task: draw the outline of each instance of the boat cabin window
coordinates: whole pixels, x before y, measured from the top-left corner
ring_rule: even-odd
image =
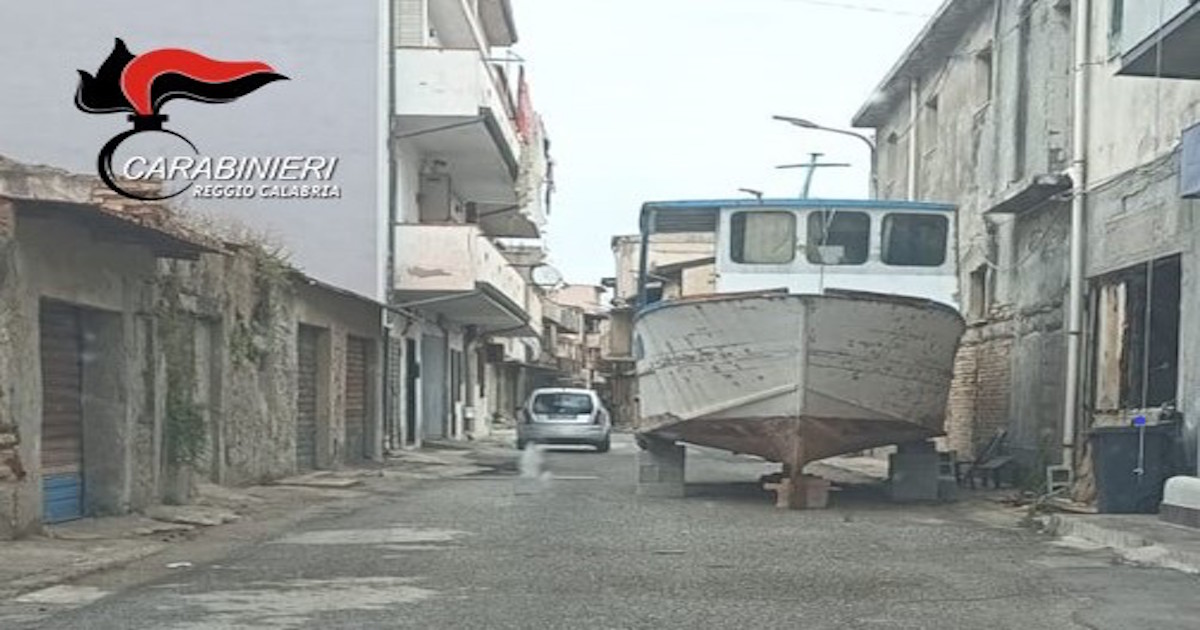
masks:
[[[883,223],[882,246],[882,259],[885,264],[896,266],[938,267],[945,263],[949,222],[946,216],[923,214],[908,214],[894,213],[885,217]]]
[[[808,214],[806,255],[809,263],[829,265],[862,265],[868,260],[870,234],[870,218],[866,213],[846,211],[819,211]]]
[[[731,259],[737,263],[760,264],[785,264],[794,260],[796,245],[795,215],[789,212],[768,212],[757,211],[734,213],[731,218]]]

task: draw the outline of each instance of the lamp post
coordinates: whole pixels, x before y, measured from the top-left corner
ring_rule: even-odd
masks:
[[[870,166],[869,195],[870,199],[876,199],[878,191],[877,156],[877,148],[875,142],[865,135],[852,131],[827,127],[815,123],[805,119],[787,116],[775,115],[773,119],[791,124],[801,128],[817,130],[853,137],[865,142],[870,150]]]

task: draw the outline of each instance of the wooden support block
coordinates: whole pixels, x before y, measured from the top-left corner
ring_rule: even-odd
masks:
[[[798,481],[793,479],[783,479],[776,483],[767,483],[763,486],[766,490],[776,492],[776,507],[782,509],[825,509],[828,505],[828,499],[830,491],[830,482],[819,477],[803,476]]]

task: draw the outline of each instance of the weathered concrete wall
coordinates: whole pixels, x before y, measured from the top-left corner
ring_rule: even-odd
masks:
[[[1013,274],[1010,292],[1015,314],[1011,401],[1012,405],[1010,447],[1024,463],[1038,470],[1057,460],[1061,434],[1066,348],[1065,341],[1064,310],[1067,294],[1069,263],[1067,243],[1070,222],[1068,203],[1049,203],[1038,210],[1018,217],[1013,228],[1014,247]]]
[[[255,246],[235,250],[226,255],[204,255],[200,261],[164,264],[162,275],[183,294],[182,304],[192,319],[189,337],[194,340],[192,361],[197,365],[195,386],[209,425],[207,447],[197,470],[220,483],[241,484],[277,478],[296,471],[297,330],[301,323],[321,330],[318,349],[318,418],[317,463],[320,468],[336,468],[344,463],[346,346],[349,334],[369,340],[367,375],[367,441],[371,458],[381,458],[382,420],[379,386],[382,352],[380,307],[361,298],[308,283],[280,261]]]
[[[978,318],[965,340],[949,410],[953,445],[980,444],[991,413],[989,380],[1001,381],[996,366],[1009,365],[1008,425],[1014,450],[1028,463],[1040,463],[1047,446],[1059,441],[1064,342],[1062,309],[1066,283],[1067,202],[1049,202],[1017,218],[988,219],[980,212],[1009,196],[1035,174],[1064,172],[1070,152],[1071,33],[1069,4],[1037,0],[1027,3],[992,3],[962,35],[945,65],[924,68],[921,79],[920,198],[951,201],[960,205],[959,232],[960,283],[967,312]],[[1200,335],[1188,324],[1200,311],[1196,272],[1198,248],[1195,202],[1179,199],[1178,148],[1181,131],[1200,120],[1200,82],[1160,80],[1118,76],[1121,50],[1146,33],[1147,26],[1135,20],[1112,42],[1109,3],[1094,3],[1091,19],[1092,57],[1089,61],[1088,182],[1085,272],[1090,279],[1171,254],[1181,254],[1181,332],[1179,346],[1179,406],[1192,426],[1200,401]],[[908,102],[900,98],[879,129],[881,191],[890,198],[903,196],[908,134]],[[991,46],[991,99],[972,111],[968,95],[984,61],[977,52]],[[984,294],[971,290],[971,274],[985,265],[992,269]],[[1142,410],[1127,410],[1118,417],[1081,418],[1081,431],[1096,422],[1128,421],[1123,417]],[[1108,364],[1092,367],[1087,382],[1121,368]],[[1122,362],[1120,351],[1098,354],[1100,362]],[[1104,341],[1091,330],[1085,354]],[[934,113],[928,105],[936,92],[938,107]],[[1127,12],[1147,10],[1127,3]],[[987,304],[971,303],[986,293]],[[1182,5],[1168,2],[1168,13]]]
[[[1089,104],[1092,123],[1089,127],[1089,182],[1093,186],[1115,177],[1136,166],[1153,162],[1176,147],[1182,130],[1200,121],[1200,81],[1158,80],[1117,75],[1120,65],[1119,49],[1109,49],[1111,18],[1108,3],[1092,3],[1093,10],[1091,18],[1094,63],[1090,67]],[[1156,22],[1158,15],[1157,2],[1147,3],[1126,1],[1126,13],[1150,13],[1149,18]],[[1129,38],[1148,34],[1152,24],[1127,23],[1122,26],[1127,31],[1120,45],[1137,44]],[[1164,5],[1164,14],[1168,19],[1183,3],[1172,0]]]
[[[198,403],[208,408],[208,440],[198,470],[215,480],[234,485],[269,480],[295,471],[296,361],[296,318],[294,292],[283,266],[250,248],[226,255],[206,255],[196,262],[177,262],[163,265],[162,284],[174,284],[181,295],[180,303],[192,320],[188,338],[192,338],[196,321],[210,321],[215,337],[206,360],[215,365],[215,375],[210,371],[209,399]],[[183,360],[196,361],[194,354]]]
[[[1009,430],[1008,445],[1024,462],[1035,466],[1043,441],[1051,437],[1061,419],[1062,307],[1066,277],[1066,206],[1050,202],[1027,210],[1019,217],[985,215],[986,211],[1023,188],[1033,176],[1064,170],[1069,155],[1070,17],[1050,1],[986,3],[958,36],[944,62],[927,66],[919,78],[917,141],[918,166],[917,199],[958,204],[958,250],[960,301],[971,323],[958,356],[946,423],[949,444],[964,455],[978,451],[1001,427]],[[905,198],[910,133],[910,100],[904,96],[894,101],[878,130],[880,194],[886,198]],[[1028,4],[1028,15],[1022,16],[1020,4]]]
[[[155,260],[148,247],[100,239],[97,232],[60,217],[53,218],[37,213],[38,202],[6,202],[1,210],[10,229],[0,252],[0,340],[0,381],[5,384],[0,406],[0,426],[7,426],[8,452],[0,454],[0,509],[0,536],[24,533],[38,528],[41,518],[41,453],[42,393],[38,317],[43,298],[63,301],[82,309],[84,338],[83,386],[85,511],[96,514],[125,512],[156,500],[153,484],[138,483],[138,475],[157,461],[156,442],[136,449],[144,418],[155,403],[154,373],[157,357],[143,351],[138,335],[145,332],[145,316],[152,302]]]
[[[206,256],[198,263],[176,263],[170,273],[184,280],[198,319],[210,320],[216,338],[209,361],[218,373],[210,387],[210,449],[200,468],[223,483],[239,484],[276,478],[296,471],[296,337],[299,324],[318,327],[318,416],[317,467],[339,468],[345,461],[345,412],[346,345],[349,334],[369,340],[367,378],[367,441],[371,458],[382,458],[382,413],[378,386],[382,356],[380,308],[371,302],[299,281],[293,271],[249,248],[229,256]]]
[[[28,387],[28,383],[20,383],[18,376],[25,366],[19,357],[37,354],[37,342],[27,334],[31,324],[20,304],[26,290],[17,272],[20,260],[17,256],[15,203],[0,198],[0,349],[8,349],[0,352],[0,541],[36,529],[40,511],[38,486],[30,477],[32,468],[36,466],[38,451],[37,432],[26,415],[29,409],[21,407],[29,402],[21,394],[18,386]]]
[[[1087,236],[1086,276],[1095,277],[1154,258],[1191,250],[1196,221],[1193,216],[1200,207],[1195,201],[1181,199],[1179,191],[1179,152],[1174,151],[1094,187],[1089,196]]]
[[[130,369],[141,357],[133,353],[125,334],[125,319],[120,312],[85,311],[82,318],[84,363],[83,370],[82,395],[85,439],[83,449],[85,488],[85,511],[92,514],[121,514],[129,511],[132,500],[131,494],[133,470],[141,465],[153,464],[153,460],[139,461],[144,453],[134,451],[133,419],[129,412],[131,388],[127,385],[138,382],[137,373]]]

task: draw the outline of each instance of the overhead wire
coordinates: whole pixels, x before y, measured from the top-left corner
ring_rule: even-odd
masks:
[[[791,2],[831,8],[896,16],[927,19],[932,16],[927,13],[886,8],[880,6],[830,0],[775,0],[779,2]]]

